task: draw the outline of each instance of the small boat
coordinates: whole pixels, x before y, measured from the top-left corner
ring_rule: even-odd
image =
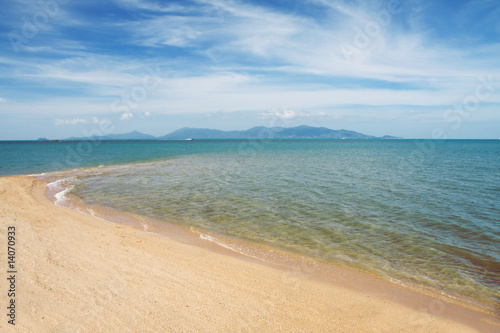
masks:
[[[188,141],[192,141],[194,139],[192,138],[188,138],[184,140]]]

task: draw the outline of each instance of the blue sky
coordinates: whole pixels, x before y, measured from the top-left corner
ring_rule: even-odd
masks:
[[[123,133],[135,130],[155,135],[163,135],[181,127],[207,127],[221,129],[245,129],[255,126],[295,126],[304,124],[339,129],[343,128],[379,136],[387,134],[411,138],[431,138],[435,136],[453,138],[500,138],[500,4],[497,0],[451,1],[412,0],[408,1],[264,0],[245,1],[217,0],[167,1],[131,0],[88,1],[66,0],[15,0],[1,3],[0,84],[0,140],[35,139],[42,136],[51,139],[95,133]]]

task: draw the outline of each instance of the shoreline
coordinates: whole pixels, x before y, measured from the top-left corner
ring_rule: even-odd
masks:
[[[163,231],[154,220],[127,213],[133,219],[123,224],[117,224],[96,213],[87,215],[75,210],[55,205],[46,195],[47,183],[25,175],[10,177],[0,177],[3,219],[20,224],[36,234],[34,247],[44,247],[42,240],[55,241],[47,238],[47,234],[56,233],[64,237],[60,238],[61,253],[70,252],[75,260],[58,267],[62,275],[69,274],[70,279],[62,280],[72,288],[92,287],[91,281],[97,276],[99,281],[109,279],[115,282],[107,286],[112,295],[100,301],[101,310],[106,312],[121,309],[113,300],[120,294],[128,294],[127,289],[115,286],[130,283],[133,290],[139,289],[148,277],[142,270],[133,270],[134,266],[144,264],[132,260],[127,253],[138,248],[146,254],[150,261],[160,260],[164,264],[182,266],[187,271],[179,270],[188,280],[199,279],[193,271],[204,274],[216,267],[218,274],[212,274],[211,279],[199,281],[198,290],[186,287],[186,282],[171,277],[162,265],[151,267],[154,277],[167,283],[178,283],[178,288],[169,289],[172,294],[182,291],[202,303],[206,303],[207,299],[200,297],[215,294],[223,298],[226,293],[239,294],[238,313],[249,320],[237,320],[233,322],[227,317],[224,326],[204,326],[203,331],[215,327],[225,330],[244,329],[291,327],[307,329],[327,327],[337,322],[341,326],[330,326],[339,331],[350,331],[349,326],[355,318],[362,321],[357,325],[371,325],[373,329],[377,323],[385,327],[412,331],[408,325],[408,318],[418,327],[437,331],[473,328],[480,331],[492,332],[500,327],[498,318],[424,295],[403,287],[386,283],[352,270],[337,268],[336,273],[321,275],[312,262],[308,264],[298,261],[289,266],[263,262],[224,248],[208,240],[201,239],[181,226],[167,225]],[[120,250],[116,258],[107,258],[104,252],[112,255],[113,251],[105,251],[102,242],[94,243],[103,251],[98,258],[84,258],[76,254],[72,246],[89,249],[79,240],[67,236],[75,236],[72,226],[87,240],[92,240],[94,234],[106,239],[110,249]],[[78,285],[68,268],[79,264],[79,260],[101,269],[108,264],[119,266],[119,270],[108,269],[104,275],[89,271],[90,281],[80,278]],[[289,319],[281,321],[268,314],[279,313],[278,318],[285,319],[284,309],[299,316],[311,310],[311,303],[314,314],[304,322]],[[37,290],[44,283],[39,274],[23,276],[28,281],[19,289]],[[46,247],[45,257],[41,261],[52,267],[60,259]],[[168,329],[196,330],[196,324],[189,325],[181,320]],[[246,304],[244,295],[252,299],[248,291],[248,283],[257,283],[252,290],[261,296]],[[81,297],[77,294],[70,294],[73,301],[95,303],[96,297]],[[132,279],[118,283],[114,276],[127,270]],[[342,309],[336,306],[339,299],[329,300],[326,296],[342,295]],[[33,318],[27,327],[37,327],[44,320]],[[40,310],[29,300],[32,308],[19,310],[32,313],[34,308]],[[367,318],[358,318],[354,311],[369,314]],[[334,310],[341,314],[334,319],[327,316]],[[48,300],[33,293],[34,298],[42,303]],[[135,299],[141,303],[145,302],[140,291]],[[163,307],[172,310],[172,303],[163,301]],[[402,318],[394,318],[394,311],[404,314]],[[108,239],[106,231],[113,233],[113,240]],[[196,257],[201,254],[210,265]],[[172,302],[176,309],[183,301]],[[209,313],[211,309],[206,307],[199,311]],[[111,209],[108,213],[113,217],[117,211]],[[65,303],[65,298],[60,295],[59,301]],[[159,250],[169,248],[173,253]],[[32,264],[40,265],[35,258]],[[105,323],[101,323],[101,328],[108,327]],[[163,327],[157,322],[153,327]],[[251,325],[252,318],[258,322]],[[190,307],[184,305],[184,312]],[[41,265],[42,272],[47,268]],[[245,309],[249,303],[254,305]]]
[[[330,283],[342,285],[372,293],[386,296],[404,305],[417,309],[422,309],[433,303],[437,313],[441,313],[439,302],[444,302],[448,306],[456,307],[452,312],[459,312],[463,309],[470,310],[488,316],[495,316],[495,308],[478,300],[459,295],[455,295],[429,287],[395,279],[370,272],[344,264],[329,262],[302,254],[292,252],[272,246],[238,238],[231,236],[218,234],[211,231],[181,225],[171,221],[160,220],[135,213],[127,212],[112,208],[88,204],[74,194],[70,194],[69,206],[62,206],[99,219],[103,221],[131,227],[142,231],[159,235],[179,242],[215,252],[279,269],[289,273],[298,273]]]
[[[77,210],[83,213],[114,223],[122,224],[171,238],[177,241],[209,249],[213,251],[248,259],[282,269],[297,271],[328,281],[336,281],[340,270],[342,276],[348,276],[357,281],[362,281],[367,286],[371,286],[373,281],[377,281],[376,285],[386,285],[397,293],[403,290],[465,308],[490,316],[500,317],[500,309],[495,302],[487,303],[479,299],[439,289],[405,280],[400,280],[378,272],[360,268],[343,263],[327,261],[298,252],[294,252],[271,245],[238,238],[233,236],[218,234],[212,231],[185,226],[179,222],[161,220],[126,211],[97,205],[91,205],[71,192],[71,188],[63,187],[58,193],[50,190],[48,185],[46,195],[57,205]],[[49,185],[76,176],[80,173],[88,173],[110,168],[112,169],[130,166],[130,164],[102,166],[32,175],[26,175],[42,180]],[[405,304],[415,307],[422,307],[423,300],[416,303],[411,301],[411,296],[407,295]],[[147,164],[155,162],[140,162],[135,164]],[[344,279],[344,283],[350,284],[350,279]],[[355,282],[352,287],[356,288]]]

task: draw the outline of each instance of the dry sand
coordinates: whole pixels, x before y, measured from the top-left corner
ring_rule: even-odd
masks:
[[[425,308],[416,308],[358,289],[327,282],[304,274],[296,273],[177,241],[170,238],[123,225],[115,224],[66,208],[54,205],[45,195],[46,183],[25,176],[0,178],[0,250],[1,264],[0,303],[4,313],[0,322],[0,332],[255,332],[461,332],[494,331],[500,327],[477,322],[465,323],[459,319],[435,314],[431,300]],[[16,327],[7,323],[8,290],[6,253],[7,226],[16,226]]]

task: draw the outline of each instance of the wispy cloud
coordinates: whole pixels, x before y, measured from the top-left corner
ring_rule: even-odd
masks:
[[[86,124],[89,122],[85,119],[79,118],[75,118],[71,119],[56,119],[55,118],[54,123],[56,126],[67,125],[75,125],[82,124]]]
[[[458,48],[452,49],[439,43],[429,46],[424,30],[404,31],[395,23],[374,37],[369,46],[359,51],[354,62],[347,62],[340,47],[342,43],[353,43],[357,31],[362,31],[369,22],[376,23],[373,13],[386,10],[384,6],[376,7],[353,6],[339,1],[320,1],[325,7],[325,11],[333,11],[332,16],[338,17],[340,13],[346,16],[342,18],[343,26],[318,24],[314,19],[281,13],[256,6],[226,1],[201,1],[205,7],[205,16],[184,16],[168,15],[135,23],[131,27],[137,37],[137,43],[150,46],[166,45],[191,48],[195,52],[207,55],[216,61],[234,61],[238,58],[252,56],[259,60],[253,68],[258,71],[263,61],[270,61],[293,72],[321,75],[355,77],[361,79],[372,79],[395,82],[418,80],[436,83],[447,78],[449,82],[456,82],[457,78],[477,76],[485,73],[472,66],[463,66],[463,64],[478,65],[466,52]],[[223,20],[219,19],[220,11],[225,15]],[[490,61],[494,61],[494,57],[490,56]]]
[[[435,117],[441,117],[442,108],[461,101],[475,90],[479,79],[492,75],[496,89],[486,103],[500,103],[500,42],[500,25],[496,19],[500,11],[497,2],[488,0],[451,5],[447,2],[418,1],[402,2],[397,11],[390,12],[390,1],[299,0],[284,4],[248,1],[216,0],[171,1],[167,3],[147,0],[115,0],[95,11],[98,1],[60,5],[57,11],[17,54],[8,43],[0,47],[0,73],[1,109],[2,113],[45,114],[51,118],[58,117],[59,125],[70,124],[63,114],[82,119],[107,114],[127,120],[147,119],[148,114],[207,113],[219,110],[250,111],[261,116],[272,110],[288,105],[295,119],[304,119],[319,112],[332,115],[341,107],[358,105],[348,110],[352,115],[362,113],[371,107],[402,105],[434,108]],[[114,100],[139,92],[147,75],[147,68],[157,68],[162,83],[141,98],[132,111],[147,117],[133,117],[131,110],[117,113],[111,106]],[[5,4],[6,18],[0,28],[22,34],[24,17],[30,19],[41,6],[34,2],[26,1]],[[349,45],[357,49],[347,58],[343,46]]]

